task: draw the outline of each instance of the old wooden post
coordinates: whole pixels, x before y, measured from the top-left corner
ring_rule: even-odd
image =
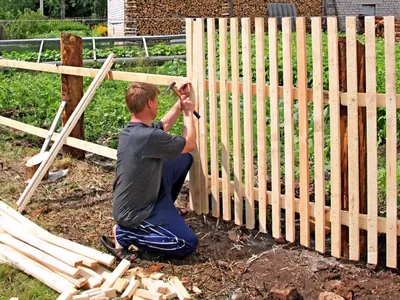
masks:
[[[67,102],[65,109],[62,116],[62,124],[65,125],[74,110],[83,96],[83,77],[63,74],[61,78],[62,82],[61,93],[62,91],[62,100]],[[68,66],[83,67],[82,38],[75,35],[63,32],[61,36],[60,46],[61,50],[61,62],[63,66]],[[70,136],[75,138],[84,139],[84,116],[82,116],[72,131]],[[74,158],[80,159],[84,159],[85,155],[85,151],[64,145],[63,148],[63,153],[69,155]]]
[[[358,112],[359,146],[359,182],[360,196],[359,200],[360,206],[360,213],[367,214],[367,183],[366,136],[366,107],[359,107]],[[347,106],[341,105],[340,112],[341,149],[341,163],[342,181],[341,185],[342,193],[341,206],[342,210],[349,211],[348,172],[348,140],[347,127],[348,123],[347,116]],[[357,75],[358,93],[366,93],[365,57],[365,46],[357,40]],[[339,37],[339,74],[340,92],[347,92],[346,45],[346,37]],[[342,254],[344,258],[349,258],[349,228],[346,226],[342,226]],[[360,254],[366,253],[367,237],[366,231],[362,230],[360,237]]]

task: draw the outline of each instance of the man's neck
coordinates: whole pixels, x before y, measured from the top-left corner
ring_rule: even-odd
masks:
[[[144,118],[146,117],[136,115],[132,115],[130,122],[137,122],[145,124],[149,126],[151,125],[152,121],[152,119],[150,118]]]

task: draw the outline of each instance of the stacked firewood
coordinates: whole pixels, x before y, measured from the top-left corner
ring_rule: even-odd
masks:
[[[160,273],[161,265],[156,265],[147,269],[137,268],[131,268],[131,261],[123,260],[114,268],[115,258],[110,255],[57,236],[50,233],[20,214],[4,203],[0,201],[0,263],[6,263],[36,278],[57,292],[61,294],[58,299],[91,300],[103,300],[112,299],[118,296],[122,299],[172,299],[178,297],[182,299],[191,299],[190,295],[180,280],[176,277],[165,278],[164,274]]]
[[[184,22],[182,18],[189,17],[194,18],[198,17],[205,18],[211,17],[215,18],[230,17],[230,0],[209,0],[205,1],[189,0],[162,1],[150,0],[126,0],[125,7],[127,34],[148,35],[175,34],[180,34],[184,32]],[[322,0],[233,0],[233,17],[241,18],[246,17],[268,17],[267,6],[268,3],[296,3],[297,16],[320,16],[322,9]],[[132,31],[130,28],[136,28]]]

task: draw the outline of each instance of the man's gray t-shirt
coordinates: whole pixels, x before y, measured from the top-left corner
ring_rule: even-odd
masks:
[[[113,187],[113,217],[117,224],[129,228],[135,228],[150,215],[157,199],[161,183],[162,169],[162,160],[174,158],[178,156],[184,148],[187,140],[181,136],[174,136],[164,132],[162,122],[154,123],[150,126],[142,123],[133,122],[129,122],[123,130],[121,131],[117,153],[117,159],[116,176]]]

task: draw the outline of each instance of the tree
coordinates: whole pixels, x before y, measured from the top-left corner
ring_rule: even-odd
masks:
[[[18,14],[18,12],[23,12],[27,10],[31,10],[36,11],[39,7],[39,1],[37,0],[17,0],[19,1],[11,0],[0,0],[0,19],[11,19],[15,18]]]

